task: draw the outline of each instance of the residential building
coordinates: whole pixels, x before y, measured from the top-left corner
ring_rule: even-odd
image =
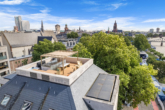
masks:
[[[0,77],[2,77],[3,76],[11,73],[9,59],[8,51],[7,50],[7,46],[3,44],[1,34],[0,37]]]
[[[11,58],[9,59],[11,72],[12,73],[16,71],[16,68],[20,67],[24,65],[23,62],[24,61],[26,60],[28,65],[30,63],[32,62],[32,55],[26,55],[26,56]]]
[[[9,58],[17,57],[21,57],[24,56],[31,55],[32,46],[33,46],[38,43],[38,37],[42,36],[42,37],[46,36],[44,37],[51,37],[53,38],[52,42],[53,41],[59,42],[58,41],[56,37],[54,32],[52,31],[36,32],[32,32],[28,31],[30,32],[24,31],[26,32],[17,32],[19,33],[11,32],[2,32],[0,33],[2,37],[3,44],[7,46],[8,50]]]
[[[93,64],[93,59],[85,58],[69,57],[78,52],[56,51],[40,56],[43,57],[52,56],[53,58],[49,57],[40,61],[34,62],[30,64],[20,67],[16,69],[16,75],[7,83],[3,85],[0,89],[0,98],[1,104],[0,109],[4,110],[5,109],[18,110],[23,108],[24,109],[36,110],[40,109],[45,110],[117,110],[118,97],[119,91],[119,82],[120,84],[119,76],[114,74],[109,74],[100,68]]]

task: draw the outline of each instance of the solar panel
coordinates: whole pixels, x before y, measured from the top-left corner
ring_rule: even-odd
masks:
[[[102,100],[109,101],[110,101],[110,98],[112,93],[115,80],[115,76],[113,76],[106,74],[99,74],[99,75],[88,92],[86,95],[86,96]]]

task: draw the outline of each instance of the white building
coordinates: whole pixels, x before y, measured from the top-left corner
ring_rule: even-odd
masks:
[[[3,45],[2,38],[0,35],[0,77],[11,73],[9,59],[8,51],[7,50],[7,46],[5,45]]]
[[[22,29],[23,31],[28,30],[30,30],[30,25],[29,21],[27,21],[23,20],[21,24],[22,24]]]

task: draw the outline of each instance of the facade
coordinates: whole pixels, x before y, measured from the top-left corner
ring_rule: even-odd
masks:
[[[117,33],[117,25],[116,21],[115,21],[113,29],[113,32]]]
[[[3,76],[11,73],[9,59],[8,51],[7,50],[7,46],[5,45],[3,45],[2,38],[0,35],[0,77],[2,77]]]
[[[16,68],[20,67],[24,65],[23,62],[23,61],[27,60],[27,64],[28,64],[32,62],[32,55],[26,55],[26,56],[14,58],[11,58],[9,59],[11,71],[12,72],[16,71]]]
[[[7,46],[9,57],[10,58],[16,57],[20,57],[24,56],[31,55],[32,50],[31,52],[32,46],[33,46],[38,43],[38,37],[40,36],[44,37],[44,36],[48,37],[52,37],[53,38],[52,41],[54,41],[58,42],[57,38],[56,37],[54,32],[52,31],[45,31],[43,32],[1,32],[0,35],[2,36],[2,40],[3,44]]]
[[[18,29],[18,31],[22,31],[22,20],[21,16],[15,16],[15,23]]]
[[[21,109],[25,105],[29,105],[25,107],[32,109],[33,110],[37,110],[42,108],[44,110],[117,110],[118,97],[119,91],[119,83],[120,83],[118,75],[110,74],[106,73],[105,71],[93,64],[93,59],[85,58],[81,58],[71,57],[65,57],[65,62],[71,64],[64,69],[65,73],[64,74],[58,73],[56,75],[56,70],[44,70],[44,65],[48,64],[52,64],[53,68],[54,66],[61,62],[60,57],[53,61],[50,57],[42,60],[42,66],[40,61],[34,62],[30,64],[20,67],[16,69],[16,76],[14,77],[7,83],[0,88],[0,101],[5,103],[1,103],[0,109],[6,109],[17,110]],[[79,61],[83,64],[77,68],[75,65],[78,65],[77,61]],[[37,69],[39,65],[40,62],[41,70]],[[55,61],[58,63],[49,63]],[[8,100],[4,102],[5,98]]]
[[[30,25],[29,21],[27,21],[23,20],[22,23],[22,29],[23,31],[30,30]]]
[[[161,28],[157,28],[157,33],[159,33],[160,29]]]
[[[56,24],[58,25],[55,25],[56,34],[60,34],[60,25]]]
[[[29,21],[22,20],[21,16],[15,16],[15,23],[18,29],[18,31],[21,31],[30,30],[30,25]]]
[[[154,33],[154,29],[150,29],[149,33],[150,31],[150,33]]]

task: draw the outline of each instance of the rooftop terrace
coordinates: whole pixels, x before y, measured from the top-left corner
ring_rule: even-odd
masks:
[[[16,69],[16,73],[20,75],[21,75],[34,78],[48,81],[62,84],[67,85],[69,85],[73,83],[83,72],[93,64],[93,59],[86,58],[70,57],[72,55],[78,52],[59,51],[55,51],[47,54],[41,55],[41,60],[43,56],[44,57],[47,57],[44,59],[39,61],[23,66]]]

